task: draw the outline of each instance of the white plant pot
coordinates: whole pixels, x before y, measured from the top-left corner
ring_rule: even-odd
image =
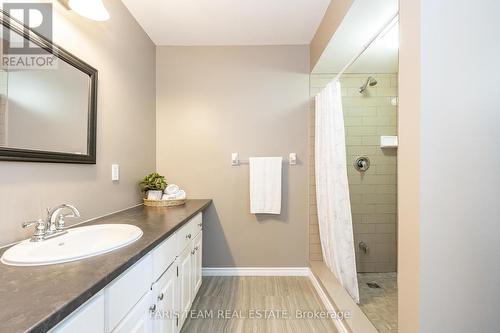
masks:
[[[149,190],[147,195],[147,199],[150,200],[160,200],[162,199],[163,191],[159,190]]]

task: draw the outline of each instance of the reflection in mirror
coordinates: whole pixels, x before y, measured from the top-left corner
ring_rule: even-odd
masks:
[[[2,147],[81,154],[87,154],[88,104],[89,77],[75,68],[62,61],[58,61],[58,69],[44,70],[21,70],[1,71],[0,76],[1,87],[0,118],[0,143]]]
[[[43,37],[31,32],[17,22],[10,19],[3,13],[1,17],[1,28],[9,33],[1,33],[0,53],[2,61],[0,71],[0,159],[5,160],[50,162],[95,163],[97,71],[87,64]],[[13,41],[28,49],[26,54],[13,52]],[[30,53],[33,49],[37,49],[35,53]]]

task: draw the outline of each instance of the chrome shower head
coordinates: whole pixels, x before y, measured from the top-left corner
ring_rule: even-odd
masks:
[[[369,76],[364,84],[359,89],[359,93],[363,93],[369,85],[370,86],[375,86],[377,84],[377,80],[374,77],[370,76]]]

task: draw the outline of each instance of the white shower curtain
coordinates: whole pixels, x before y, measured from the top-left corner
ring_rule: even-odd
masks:
[[[347,174],[345,135],[340,81],[334,80],[327,85],[316,97],[315,116],[315,162],[316,194],[320,236],[324,260],[327,265],[357,304],[359,299],[351,210]]]

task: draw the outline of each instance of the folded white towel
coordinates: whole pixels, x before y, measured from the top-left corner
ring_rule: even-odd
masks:
[[[282,161],[282,157],[252,157],[249,159],[250,169],[250,198],[251,214],[281,214],[281,197]]]
[[[186,194],[184,190],[180,190],[176,193],[172,194],[163,194],[162,199],[163,200],[181,200],[186,199]]]
[[[168,195],[176,194],[180,189],[178,185],[174,184],[170,184],[165,188],[164,193]]]

